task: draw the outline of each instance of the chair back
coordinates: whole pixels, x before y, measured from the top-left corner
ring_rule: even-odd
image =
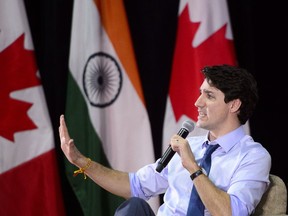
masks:
[[[270,173],[269,180],[270,178],[270,183],[269,187],[265,193],[264,193],[262,198],[260,202],[256,208],[254,214],[253,213],[254,216],[263,215],[272,216],[277,215],[281,215],[283,216],[288,214],[286,214],[287,208],[287,189],[285,184],[283,180],[278,176],[271,174]]]

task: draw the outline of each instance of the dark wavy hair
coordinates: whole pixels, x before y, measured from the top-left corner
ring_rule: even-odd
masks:
[[[207,66],[202,69],[202,73],[203,73],[207,81],[211,86],[215,87],[223,92],[225,96],[224,100],[226,104],[227,103],[235,99],[239,99],[242,103],[239,110],[238,119],[242,125],[246,123],[248,119],[252,116],[253,113],[259,98],[258,94],[257,83],[252,74],[245,69],[235,66],[223,64],[224,65]]]

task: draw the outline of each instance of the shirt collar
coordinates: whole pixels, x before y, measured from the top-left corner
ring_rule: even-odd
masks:
[[[218,143],[223,149],[226,153],[227,152],[237,143],[245,136],[245,131],[243,126],[241,124],[241,126],[234,130],[230,132],[229,133],[217,138],[217,139],[213,141],[209,141],[208,138],[209,133],[207,133],[205,141],[202,146],[202,148],[207,147],[207,145],[214,145]]]

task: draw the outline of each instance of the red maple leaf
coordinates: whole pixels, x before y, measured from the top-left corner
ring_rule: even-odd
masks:
[[[1,136],[13,142],[14,140],[14,133],[22,131],[29,130],[37,128],[33,121],[29,117],[27,113],[32,104],[24,101],[11,98],[11,93],[18,90],[25,89],[31,87],[40,85],[40,81],[36,75],[37,71],[37,67],[35,61],[34,51],[31,51],[24,49],[24,34],[23,34],[0,53],[0,70],[1,74],[0,81],[0,120],[0,136]]]
[[[194,104],[199,95],[199,89],[204,77],[200,71],[204,66],[227,63],[225,64],[235,65],[234,42],[225,38],[226,29],[226,25],[225,25],[208,38],[196,48],[191,45],[200,24],[190,21],[188,9],[188,4],[178,19],[178,30],[171,77],[171,83],[169,93],[176,121],[178,121],[182,115],[185,115],[197,122],[197,116],[198,114],[197,109]]]

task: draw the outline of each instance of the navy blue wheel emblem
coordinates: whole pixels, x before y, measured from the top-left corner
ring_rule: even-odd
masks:
[[[102,108],[110,105],[116,100],[119,95],[122,85],[123,80],[121,70],[116,60],[111,56],[106,53],[99,52],[90,56],[85,66],[83,76],[83,81],[84,91],[91,105]]]

